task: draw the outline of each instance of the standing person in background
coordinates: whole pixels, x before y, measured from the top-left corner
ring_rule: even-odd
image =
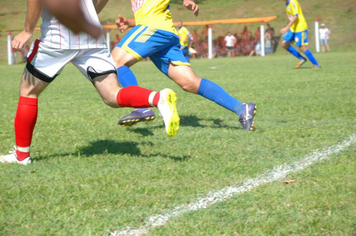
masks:
[[[189,63],[189,49],[191,42],[191,35],[187,28],[184,26],[183,25],[182,21],[179,21],[178,24],[178,33],[180,45],[181,45],[180,49],[187,60]]]
[[[118,34],[117,33],[114,40],[113,41],[115,47],[121,40]]]
[[[327,28],[326,28],[325,24],[321,24],[321,28],[319,30],[321,44],[322,50],[322,52],[325,52],[325,46],[328,53],[329,51],[330,53],[330,48],[328,43],[329,37],[331,34],[330,30]]]
[[[192,58],[199,58],[201,54],[201,38],[199,34],[196,29],[193,31],[192,38],[192,42],[191,46],[196,52],[196,54],[194,54],[193,53]]]
[[[273,27],[270,27],[272,26],[268,23],[267,22],[267,27],[266,32],[270,32],[269,33],[271,36],[272,48],[271,50],[273,54],[276,50],[278,45],[278,39],[275,35],[275,31]]]
[[[253,120],[256,113],[257,107],[254,103],[243,103],[234,98],[218,85],[210,80],[199,77],[195,74],[189,63],[180,50],[179,38],[176,30],[173,25],[172,17],[169,5],[170,0],[155,0],[135,1],[131,1],[135,19],[127,19],[119,15],[119,19],[116,20],[116,24],[121,32],[132,26],[134,26],[125,36],[113,51],[112,54],[115,61],[119,77],[117,78],[123,86],[138,85],[137,79],[129,67],[148,56],[158,69],[178,85],[185,91],[199,95],[216,103],[237,115],[240,123],[245,130],[253,131],[255,129]],[[146,116],[151,117],[153,112],[147,109],[139,111],[135,110],[130,114],[120,119],[119,124],[126,126],[130,126],[140,121],[146,121]],[[192,11],[196,17],[199,12],[199,8],[195,1],[189,0],[184,0],[183,4],[185,8]]]
[[[205,25],[205,27],[203,29],[201,33],[201,39],[203,42],[203,40],[208,38],[208,35],[209,25]]]
[[[313,68],[320,68],[320,65],[314,57],[311,51],[307,48],[308,42],[308,26],[299,3],[297,0],[284,0],[286,3],[286,12],[288,17],[290,21],[285,27],[280,30],[281,35],[287,34],[284,37],[282,44],[282,47],[298,59],[298,63],[296,68],[300,68],[308,60],[301,55],[300,55],[298,51],[293,47],[289,44],[294,43],[306,55],[309,60],[313,64]]]
[[[261,34],[260,30],[260,26],[258,26],[254,34],[255,35],[255,39],[256,43],[258,41],[260,41]]]
[[[265,47],[266,55],[271,55],[272,53],[272,38],[270,34],[270,31],[266,31],[265,36]]]
[[[171,90],[166,88],[160,92],[156,92],[136,86],[130,86],[122,89],[118,84],[115,66],[105,41],[103,33],[96,39],[85,33],[75,34],[59,22],[54,16],[49,13],[40,0],[27,0],[27,11],[24,30],[13,39],[11,47],[20,51],[31,38],[40,16],[42,17],[41,32],[41,37],[33,42],[27,60],[20,84],[18,105],[14,122],[15,130],[15,148],[7,155],[0,155],[0,163],[16,163],[26,165],[31,164],[30,149],[34,129],[37,121],[39,96],[52,81],[59,75],[66,64],[70,62],[92,83],[100,95],[104,103],[114,108],[125,107],[158,107],[164,121],[167,134],[172,137],[177,133],[179,126],[179,117],[175,107],[176,94]],[[101,26],[97,14],[105,4],[99,0],[94,5],[92,0],[83,0],[85,7],[85,15],[92,20],[94,25]]]
[[[228,32],[224,39],[226,47],[227,53],[227,57],[234,57],[235,55],[235,46],[234,48],[236,40],[236,39],[234,35],[233,35],[229,32]]]

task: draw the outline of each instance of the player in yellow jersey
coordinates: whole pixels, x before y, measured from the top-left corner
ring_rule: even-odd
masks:
[[[307,48],[308,42],[308,26],[299,3],[297,0],[284,0],[286,3],[286,12],[288,17],[290,21],[285,27],[280,30],[280,33],[285,36],[282,43],[282,47],[284,48],[293,55],[298,58],[298,63],[296,68],[300,68],[300,66],[304,64],[307,60],[293,47],[289,44],[293,43],[306,55],[309,61],[313,63],[313,68],[320,68],[320,65],[314,57],[311,51]]]
[[[135,85],[138,85],[136,78],[129,67],[148,56],[160,71],[170,78],[184,90],[193,93],[198,94],[216,103],[233,112],[239,116],[239,120],[245,130],[254,130],[254,124],[253,120],[257,108],[254,103],[242,103],[230,95],[217,84],[209,80],[197,76],[193,71],[188,61],[184,56],[180,49],[180,44],[176,29],[174,28],[169,4],[170,0],[131,0],[132,9],[134,13],[135,19],[126,19],[120,15],[116,23],[120,31],[124,31],[129,27],[133,27],[113,50],[112,55],[116,64],[118,75],[118,79],[123,87]],[[130,126],[140,121],[149,121],[155,118],[152,110],[148,109],[135,109],[132,113],[119,120],[119,124],[126,126]],[[184,0],[183,5],[197,16],[199,12],[199,8],[193,0]]]
[[[182,48],[180,48],[183,54],[189,62],[189,58],[188,51],[190,46],[191,36],[190,32],[188,30],[183,24],[180,20],[177,24],[178,28],[178,32],[179,40],[181,47]]]

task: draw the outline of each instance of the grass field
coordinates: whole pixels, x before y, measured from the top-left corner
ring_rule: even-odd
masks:
[[[130,109],[112,109],[104,105],[92,85],[72,66],[68,65],[59,77],[40,96],[38,121],[34,133],[32,151],[33,164],[29,166],[11,165],[0,165],[0,235],[105,235],[115,231],[120,232],[128,228],[135,229],[145,228],[149,235],[356,235],[356,147],[355,143],[356,125],[356,52],[315,54],[323,69],[313,71],[309,62],[299,70],[293,69],[297,61],[291,55],[274,55],[269,57],[237,58],[222,58],[211,60],[193,60],[192,64],[197,74],[214,81],[243,102],[255,102],[258,107],[255,132],[247,132],[241,128],[236,115],[199,96],[185,93],[162,74],[149,62],[142,62],[133,67],[141,85],[150,89],[159,90],[169,87],[175,90],[178,96],[177,106],[181,119],[181,127],[176,137],[167,138],[161,116],[149,124],[139,124],[131,128],[124,128],[117,125],[118,118],[129,113]],[[186,207],[213,192],[217,192],[229,186],[238,186],[247,179],[257,178],[278,166],[296,163],[302,164],[307,156],[343,142],[351,137],[353,141],[351,145],[302,170],[291,173],[281,179],[264,184],[198,210],[189,210],[176,216],[169,212],[178,207]],[[0,152],[5,153],[14,145],[13,124],[18,96],[18,82],[25,64],[12,66],[0,65],[0,109]],[[150,217],[170,214],[170,220],[158,228],[148,224]],[[284,180],[294,180],[285,185]]]

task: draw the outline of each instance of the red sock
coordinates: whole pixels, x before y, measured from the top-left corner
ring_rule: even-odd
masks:
[[[38,106],[38,98],[31,98],[19,96],[19,100],[14,124],[15,126],[15,139],[17,148],[16,152],[18,160],[21,161],[30,156],[30,148],[32,137],[33,131],[37,120]]]
[[[161,93],[147,89],[137,86],[127,86],[129,87],[122,88],[119,92],[117,96],[117,101],[119,106],[122,107],[145,108],[155,106],[156,108],[159,100],[160,94]]]

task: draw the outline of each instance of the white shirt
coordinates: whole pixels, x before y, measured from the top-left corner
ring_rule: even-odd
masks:
[[[101,48],[108,48],[103,34],[98,38],[100,39],[95,39],[89,35],[85,33],[75,34],[62,24],[52,15],[44,8],[41,15],[42,20],[41,29],[41,35],[40,39],[43,43],[45,45],[52,48],[63,49],[78,49]],[[81,3],[81,7],[83,11],[86,18],[92,23],[101,27],[100,21],[99,20],[94,6],[92,0],[82,0]]]
[[[227,37],[226,35],[224,39],[226,42],[226,46],[229,47],[234,47],[234,43],[236,40],[236,38],[232,35],[229,36],[228,34]]]
[[[325,27],[326,28],[320,28],[319,31],[320,35],[320,39],[329,39],[329,37],[330,33],[331,33],[329,29]]]

